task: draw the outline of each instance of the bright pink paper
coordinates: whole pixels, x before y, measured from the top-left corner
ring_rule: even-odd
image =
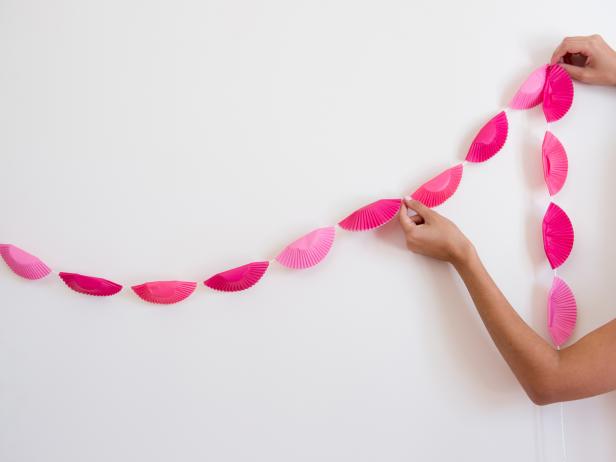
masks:
[[[465,160],[472,162],[483,162],[489,159],[502,149],[506,141],[508,134],[508,122],[506,112],[502,111],[485,124],[478,133],[472,142]]]
[[[547,211],[544,217],[542,229],[543,233],[544,249],[551,266],[554,269],[558,267],[564,263],[570,255],[574,241],[574,231],[570,219],[562,209],[554,203],[550,203]]]
[[[232,292],[245,290],[253,286],[263,277],[269,266],[269,261],[254,262],[235,268],[219,273],[211,277],[203,282],[206,286],[219,291]]]
[[[322,261],[328,254],[333,244],[335,236],[335,227],[325,227],[314,230],[288,245],[275,259],[283,266],[293,269],[305,269],[316,265]]]
[[[434,207],[442,204],[456,192],[461,180],[463,172],[463,165],[460,164],[445,171],[428,181],[412,194],[412,198],[422,203],[428,207]]]
[[[60,272],[59,276],[69,288],[79,293],[95,296],[110,296],[116,294],[122,289],[122,285],[116,283],[102,278],[89,276],[73,273]]]
[[[572,105],[574,92],[573,84],[571,79],[567,72],[559,65],[553,65],[548,68],[547,77],[543,95],[543,111],[547,122],[553,122],[558,120],[566,114]]]
[[[374,202],[359,209],[354,212],[338,223],[341,228],[350,231],[364,231],[377,228],[385,224],[395,217],[399,210],[401,205],[401,199],[383,199]]]
[[[567,284],[560,278],[554,277],[553,284],[549,294],[548,303],[548,330],[555,346],[559,347],[568,341],[575,327],[577,318],[577,304],[573,293]]]
[[[546,131],[543,142],[542,149],[542,154],[544,177],[549,193],[553,196],[561,190],[566,180],[568,172],[568,160],[566,152],[560,141],[550,132]]]
[[[142,299],[151,303],[160,304],[173,304],[181,301],[189,297],[194,291],[197,284],[196,282],[177,281],[154,281],[132,286],[132,290]]]
[[[513,109],[529,109],[538,105],[543,101],[543,94],[547,73],[548,65],[544,65],[532,72],[518,90],[508,105]]]
[[[40,279],[48,275],[52,270],[38,258],[32,255],[18,247],[11,244],[0,244],[0,254],[6,263],[13,272],[22,277],[31,280],[35,280]]]

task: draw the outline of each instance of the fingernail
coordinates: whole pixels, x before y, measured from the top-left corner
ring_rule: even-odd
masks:
[[[409,195],[407,196],[405,196],[404,199],[408,201],[412,200],[411,196]]]

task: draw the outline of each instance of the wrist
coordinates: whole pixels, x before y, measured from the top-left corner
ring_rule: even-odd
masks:
[[[463,245],[458,248],[457,251],[452,254],[450,261],[455,268],[460,269],[471,264],[473,260],[477,258],[477,254],[476,250],[474,246],[470,241],[466,241]]]

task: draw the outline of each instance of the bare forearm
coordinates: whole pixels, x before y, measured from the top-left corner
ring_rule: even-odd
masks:
[[[451,221],[415,201],[406,198],[401,207],[399,218],[406,237],[407,247],[414,252],[452,263],[462,278],[493,341],[523,387],[534,402],[544,404],[556,401],[578,399],[616,389],[616,319],[590,333],[572,345],[559,351],[555,350],[523,321],[500,291],[482,264],[472,244]],[[418,213],[412,217],[407,216],[407,206]]]
[[[523,321],[498,288],[485,268],[476,252],[471,248],[465,256],[453,264],[465,283],[480,316],[496,346],[531,399],[536,402],[542,402],[548,399],[545,395],[546,386],[544,385],[558,369],[559,364],[559,353]]]

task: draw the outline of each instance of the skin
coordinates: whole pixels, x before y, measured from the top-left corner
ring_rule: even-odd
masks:
[[[604,40],[600,35],[591,35],[593,36],[575,37],[568,37],[564,39],[554,52],[551,59],[551,64],[558,63],[565,68],[572,78],[587,84],[614,86],[616,85],[616,53]],[[566,57],[580,54],[586,58],[586,65],[578,66],[566,63]]]
[[[416,253],[443,261],[453,265],[469,291],[478,312],[493,341],[504,359],[531,400],[539,405],[584,398],[616,390],[616,319],[594,330],[573,344],[560,350],[555,349],[523,321],[499,289],[483,265],[475,247],[453,222],[418,202],[406,198],[402,203],[399,218],[408,249]],[[599,35],[566,38],[555,51],[551,62],[561,64],[574,79],[587,83],[602,85],[616,85],[616,52],[610,48]],[[581,53],[586,59],[583,67],[565,64],[561,61],[569,54]],[[417,215],[407,216],[409,208]]]

